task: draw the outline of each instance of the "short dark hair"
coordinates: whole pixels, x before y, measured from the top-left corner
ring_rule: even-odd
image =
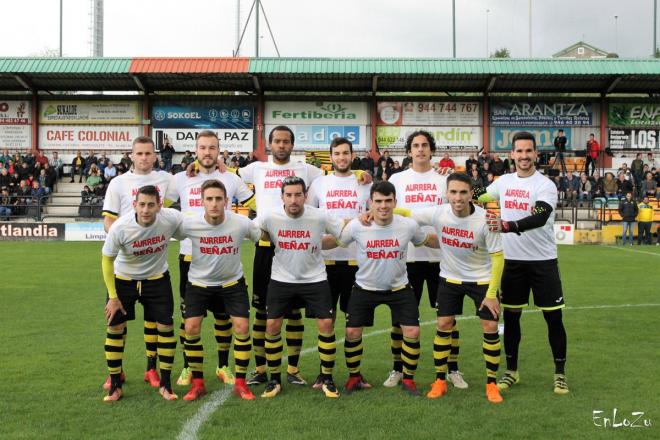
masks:
[[[139,189],[136,195],[135,201],[136,200],[137,201],[140,194],[157,197],[156,198],[157,202],[160,203],[160,195],[157,187],[153,185],[147,185],[140,188]]]
[[[292,130],[292,129],[287,126],[281,125],[275,127],[270,131],[268,139],[269,144],[272,143],[274,131],[284,131],[288,132],[290,136],[291,144],[294,145],[295,141],[295,136]]]
[[[223,193],[225,198],[227,197],[227,193],[225,185],[219,180],[215,179],[211,179],[203,182],[201,186],[201,191],[202,197],[203,199],[204,194],[207,189],[215,188],[220,189]]]
[[[282,182],[281,193],[284,194],[285,188],[287,186],[297,185],[301,185],[302,187],[303,193],[307,193],[307,189],[305,181],[301,178],[297,176],[287,176]]]
[[[344,137],[335,137],[330,144],[329,150],[331,155],[332,153],[333,148],[334,148],[340,145],[346,144],[349,145],[350,152],[353,153],[353,145],[351,141]]]
[[[394,195],[394,198],[396,198],[396,190],[394,185],[388,181],[380,181],[373,184],[370,190],[370,198],[373,199],[373,194],[376,192],[385,196],[392,194]]]
[[[563,129],[559,129],[558,132],[560,133],[564,133],[564,130]]]
[[[455,181],[457,181],[465,183],[469,185],[470,189],[474,188],[473,187],[473,184],[471,179],[467,175],[462,173],[454,172],[447,177],[447,186],[450,182]]]
[[[155,149],[155,144],[152,138],[148,136],[139,136],[134,139],[132,143],[132,147],[133,147],[137,144],[151,144]]]
[[[405,146],[405,151],[407,152],[411,151],[412,142],[414,138],[420,135],[425,136],[430,146],[431,151],[434,152],[436,151],[436,144],[435,140],[433,136],[430,132],[423,130],[416,130],[410,134],[407,138]]]
[[[530,140],[532,141],[534,150],[536,150],[536,140],[535,136],[531,133],[526,131],[521,131],[516,133],[515,133],[512,139],[511,144],[512,146],[512,150],[515,149],[515,143],[519,140]]]
[[[217,133],[211,130],[204,130],[196,134],[196,140],[200,138],[201,137],[212,137],[216,139],[217,140],[219,140]]]

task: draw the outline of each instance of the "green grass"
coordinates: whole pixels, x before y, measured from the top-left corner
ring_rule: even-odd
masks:
[[[554,396],[551,385],[553,368],[542,314],[532,313],[523,316],[520,364],[522,383],[506,395],[503,405],[489,405],[484,396],[485,369],[481,353],[481,334],[470,303],[464,304],[467,319],[460,321],[461,341],[460,367],[471,387],[467,391],[450,389],[448,395],[437,401],[410,398],[397,389],[386,389],[380,386],[391,366],[387,332],[365,338],[364,375],[376,388],[332,401],[310,388],[285,387],[282,395],[271,401],[244,402],[232,396],[211,414],[198,432],[198,438],[440,438],[660,438],[660,422],[658,320],[660,297],[660,249],[654,247],[621,248],[576,246],[560,248],[560,261],[567,307],[564,313],[569,343],[567,371],[571,393],[566,396]],[[100,273],[100,243],[37,243],[3,242],[0,246],[1,287],[0,330],[0,438],[78,438],[153,439],[176,438],[187,420],[214,397],[213,393],[198,402],[165,402],[142,382],[144,351],[141,320],[130,323],[124,364],[128,379],[124,387],[125,398],[117,404],[103,404],[101,384],[107,375],[103,352],[104,330],[103,314],[104,290]],[[654,425],[649,428],[600,428],[593,425],[592,410],[602,410],[610,414],[617,407],[620,417],[642,410]],[[417,379],[424,390],[433,379],[431,344],[434,314],[426,305],[422,309],[422,353]],[[213,375],[216,359],[211,322],[204,323],[207,385],[211,392],[223,389]],[[318,355],[313,351],[301,357],[301,369],[308,380],[313,380],[318,370]],[[386,309],[378,310],[375,327],[365,333],[388,329],[389,319]],[[347,377],[340,343],[335,379],[342,384]],[[305,348],[314,347],[316,335],[313,321],[306,321]],[[178,285],[178,267],[174,248],[170,257],[175,292]],[[244,261],[251,261],[252,246],[244,246]],[[178,347],[174,375],[180,371],[181,357]],[[343,319],[338,319],[337,338],[343,337]],[[613,307],[628,304],[656,304],[638,307]],[[186,391],[175,387],[181,397]]]

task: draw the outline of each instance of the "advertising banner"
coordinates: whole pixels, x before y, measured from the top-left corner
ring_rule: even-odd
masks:
[[[377,144],[380,149],[393,148],[403,148],[409,134],[417,130],[424,130],[428,131],[434,136],[436,143],[438,149],[463,150],[482,148],[482,129],[479,127],[430,127],[378,126],[376,134]]]
[[[28,101],[4,101],[0,100],[0,125],[27,125],[31,124],[31,103]]]
[[[176,152],[195,151],[196,147],[196,139],[197,135],[200,131],[209,129],[153,129],[153,137],[156,144],[156,149],[160,151],[168,138]],[[219,136],[220,151],[226,150],[233,151],[237,150],[245,152],[253,151],[253,128],[248,129],[210,129]]]
[[[368,118],[368,107],[366,102],[339,102],[317,101],[304,102],[274,101],[267,101],[265,104],[265,124],[270,125],[366,125],[369,123]]]
[[[481,109],[480,103],[474,102],[379,102],[377,106],[378,112],[378,125],[413,126],[437,126],[448,125],[452,126],[475,125],[479,125],[479,121]]]
[[[344,137],[353,143],[353,150],[363,150],[367,148],[368,144],[365,126],[343,125],[287,125],[293,130],[295,137],[294,151],[311,150],[328,150],[331,140],[337,137]],[[275,125],[267,125],[265,132],[266,138]]]
[[[610,103],[608,107],[608,125],[618,127],[660,127],[660,103]]]
[[[139,109],[139,103],[136,101],[43,101],[40,106],[39,121],[42,124],[137,124],[141,123],[141,119]]]
[[[95,222],[93,223],[67,223],[64,232],[64,239],[67,241],[105,241],[107,235],[104,229],[102,222]]]
[[[154,128],[184,128],[211,129],[215,128],[228,129],[252,129],[254,122],[254,107],[246,106],[189,106],[167,105],[155,105],[152,110],[151,122]]]
[[[591,103],[579,102],[499,102],[491,104],[490,122],[492,126],[509,126],[520,127],[591,126],[593,121],[593,111]]]
[[[491,149],[498,151],[507,151],[511,150],[511,140],[516,133],[520,131],[526,131],[531,133],[535,136],[537,149],[541,151],[554,151],[554,140],[558,133],[558,128],[540,127],[520,127],[518,128],[495,128],[495,134],[491,144]],[[582,145],[574,145],[571,127],[563,127],[564,133],[567,139],[567,143],[566,147],[567,151],[571,151],[575,149],[583,149]]]
[[[555,240],[557,244],[570,245],[574,245],[574,226],[571,224],[554,224]]]
[[[23,149],[32,147],[32,132],[31,125],[0,125],[0,148],[19,148]]]
[[[64,240],[65,225],[60,223],[0,223],[0,241],[7,240],[18,240],[22,241],[29,240],[37,241],[46,240]]]
[[[654,129],[609,129],[609,145],[612,150],[652,150],[660,148],[659,139],[660,141],[660,130]]]
[[[130,151],[132,146],[132,140],[142,134],[141,127],[137,126],[66,126],[44,125],[39,127],[39,145],[45,149],[76,150],[121,150]]]

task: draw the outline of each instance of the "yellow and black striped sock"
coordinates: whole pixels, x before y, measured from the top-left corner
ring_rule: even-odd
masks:
[[[324,376],[332,376],[333,371],[336,359],[336,340],[334,332],[326,334],[322,333],[318,333],[318,350],[320,358],[321,370],[321,374]]]
[[[235,371],[236,377],[244,379],[246,376],[250,358],[250,354],[252,349],[251,344],[250,335],[248,334],[243,335],[235,334],[234,345],[234,351],[233,349],[235,364]]]
[[[161,387],[163,386],[171,391],[171,382],[170,377],[176,349],[176,339],[173,328],[169,328],[168,330],[158,329],[158,336],[157,349],[161,378]]]
[[[446,380],[446,376],[448,368],[447,362],[451,351],[451,332],[445,332],[440,330],[436,330],[436,334],[434,338],[433,353],[435,370],[436,374],[436,379]]]
[[[345,359],[347,368],[349,372],[350,376],[360,376],[360,366],[363,353],[362,337],[354,340],[350,340],[349,338],[345,338],[344,347]]]
[[[285,328],[285,332],[287,348],[287,359],[288,361],[287,372],[293,374],[298,373],[299,369],[298,368],[299,358],[303,343],[304,323],[300,309],[294,309],[289,316]]]
[[[460,348],[460,335],[457,324],[456,320],[454,320],[451,332],[451,349],[448,361],[448,372],[458,371],[458,360]]]
[[[403,335],[401,327],[398,325],[393,325],[391,329],[391,351],[393,358],[393,370],[395,371],[402,372],[403,368],[403,363],[401,359],[401,354],[403,339]]]
[[[214,334],[217,345],[218,361],[218,367],[223,367],[228,366],[229,352],[231,346],[232,334],[232,323],[228,315],[214,315],[215,320],[214,323]]]
[[[255,316],[253,324],[252,339],[252,345],[254,353],[256,370],[259,374],[266,372],[265,334],[267,316],[265,310],[255,309]]]
[[[496,331],[495,333],[484,333],[482,347],[484,358],[486,365],[487,379],[487,383],[495,383],[501,355],[501,344],[499,335]]]
[[[158,335],[157,325],[156,322],[144,321],[144,338],[147,360],[147,370],[154,369],[156,368],[157,355]]]
[[[203,378],[203,371],[204,353],[200,335],[186,335],[185,352],[194,378]]]
[[[283,343],[280,332],[276,335],[270,335],[266,332],[265,339],[265,349],[268,368],[270,375],[270,379],[281,383],[281,365],[283,353]]]
[[[413,338],[409,338],[404,336],[403,341],[401,355],[403,366],[403,379],[413,379],[416,371],[420,354],[420,346],[419,337]]]
[[[183,367],[186,368],[189,366],[185,354],[185,343],[186,339],[185,326],[184,319],[182,318],[179,328],[179,338],[180,346],[182,351],[184,363]]]
[[[122,366],[124,347],[125,330],[114,330],[108,327],[104,347],[106,360],[113,387],[121,387],[120,377],[122,369]]]

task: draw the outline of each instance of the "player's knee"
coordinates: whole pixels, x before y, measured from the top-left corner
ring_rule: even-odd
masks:
[[[402,326],[402,330],[403,336],[407,338],[416,339],[418,338],[420,334],[420,330],[418,326]]]
[[[173,330],[173,323],[165,324],[157,322],[157,330],[163,332],[165,332]]]
[[[561,322],[562,318],[562,313],[561,309],[556,309],[558,310],[544,311],[543,312],[543,316],[547,323],[550,323]]]
[[[110,326],[107,327],[109,331],[115,333],[121,331],[123,331],[126,326],[126,323],[121,323],[116,325]]]
[[[481,322],[484,333],[494,333],[498,331],[498,322],[496,321],[486,320],[482,320]]]
[[[280,333],[282,325],[282,319],[268,319],[267,322],[266,328],[266,332],[270,335],[276,335]]]
[[[454,323],[454,318],[455,317],[452,316],[448,317],[438,317],[437,322],[437,329],[444,332],[447,332],[452,330]]]
[[[361,338],[362,334],[362,328],[351,327],[347,327],[349,328],[346,328],[346,339],[351,340],[355,340]]]
[[[185,325],[185,331],[187,335],[192,336],[197,336],[200,334],[201,330],[201,323],[199,322],[194,321],[190,320],[186,320]]]
[[[334,331],[333,326],[333,322],[331,318],[327,318],[329,319],[318,319],[317,321],[317,325],[319,332],[327,334],[329,333],[333,333]]]
[[[244,318],[232,318],[232,324],[234,328],[234,332],[237,334],[243,335],[248,333],[249,325],[248,319]]]

